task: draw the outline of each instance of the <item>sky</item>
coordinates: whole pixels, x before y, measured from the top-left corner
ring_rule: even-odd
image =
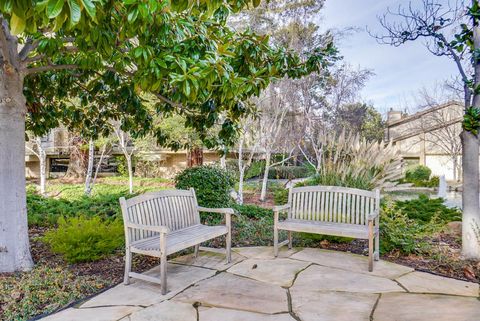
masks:
[[[383,14],[388,7],[395,9],[400,4],[408,4],[408,1],[384,0],[326,0],[325,6],[321,12],[322,16],[321,29],[342,29],[355,26],[358,30],[340,40],[337,45],[344,60],[353,66],[372,70],[375,74],[368,82],[361,94],[365,101],[373,104],[378,110],[384,114],[391,108],[401,110],[413,111],[415,107],[414,96],[421,88],[432,88],[436,84],[457,74],[456,68],[453,62],[448,58],[434,56],[426,49],[422,41],[413,42],[397,47],[379,44],[366,31],[366,26],[371,31],[381,33],[382,29],[376,16]],[[413,0],[412,4],[421,3],[420,0]]]

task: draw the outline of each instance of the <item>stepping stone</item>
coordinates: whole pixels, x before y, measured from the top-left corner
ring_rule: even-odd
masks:
[[[286,258],[279,258],[275,259],[248,259],[230,268],[227,272],[264,282],[278,285],[283,287],[287,287],[291,286],[297,273],[306,268],[311,263],[293,260]]]
[[[296,321],[291,315],[287,313],[283,314],[277,314],[273,315],[256,313],[243,311],[234,310],[218,308],[199,308],[199,321],[248,321]]]
[[[373,321],[427,321],[432,320],[439,321],[471,321],[480,320],[480,302],[475,298],[441,295],[435,295],[413,294],[408,293],[402,294],[391,294],[382,295],[373,316]]]
[[[379,296],[378,294],[337,292],[291,291],[292,303],[293,312],[303,321],[369,321],[371,312]]]
[[[478,297],[479,295],[479,284],[477,283],[468,282],[439,276],[423,272],[413,272],[397,279],[397,281],[411,292],[422,293],[430,293],[445,294]]]
[[[83,321],[87,320],[104,321],[118,320],[131,313],[141,309],[140,307],[124,306],[116,306],[114,307],[83,308],[79,309],[73,308],[69,308],[54,314],[41,319],[41,320],[46,321]]]
[[[197,258],[194,257],[194,254],[191,254],[175,258],[171,262],[175,263],[188,265],[212,269],[220,271],[224,271],[245,259],[246,258],[232,251],[232,262],[227,264],[225,254],[217,251],[200,251]]]
[[[115,306],[122,305],[147,306],[161,302],[172,297],[191,285],[199,281],[215,275],[216,271],[210,269],[174,264],[169,263],[167,267],[167,283],[168,291],[166,295],[161,295],[160,285],[153,283],[131,278],[130,285],[125,285],[121,284],[98,295],[86,302],[81,307]],[[152,276],[159,277],[159,267],[155,267],[144,274]]]
[[[197,321],[197,312],[193,305],[189,303],[176,302],[170,301],[164,301],[164,302],[157,304],[151,306],[142,310],[136,312],[130,315],[129,321],[192,321]]]
[[[368,259],[367,257],[351,253],[336,251],[332,251],[319,249],[307,248],[291,256],[292,259],[294,259],[316,263],[320,265],[347,270],[350,271],[394,279],[415,270],[412,268],[381,260],[379,261],[374,261],[374,268],[372,272],[368,272]]]
[[[264,283],[259,281],[253,280],[227,273],[222,273],[212,278],[201,281],[178,295],[172,300],[191,303],[199,302],[202,306],[209,306],[271,314],[276,313],[288,312],[288,303],[286,290],[278,286]]]
[[[274,259],[273,247],[259,246],[257,247],[244,247],[232,248],[232,251],[237,253],[248,258],[265,259]],[[294,248],[290,250],[285,245],[279,249],[279,253],[278,258],[287,258],[300,250]]]
[[[298,275],[291,289],[293,291],[339,291],[348,292],[371,293],[404,292],[404,290],[394,281],[384,278],[332,268],[314,265],[312,265]]]

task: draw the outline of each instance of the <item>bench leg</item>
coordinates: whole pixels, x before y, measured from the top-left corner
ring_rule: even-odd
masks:
[[[131,266],[132,256],[130,251],[127,247],[126,251],[125,262],[124,282],[125,286],[129,284],[129,275],[131,271]]]
[[[160,274],[161,290],[161,294],[164,295],[167,293],[167,264],[166,243],[166,237],[165,233],[160,233],[160,247],[161,251],[160,264]]]
[[[194,250],[194,257],[197,258],[199,254],[199,250],[200,244],[196,244],[198,245],[195,245]]]
[[[278,255],[278,229],[274,228],[274,257],[277,257]]]
[[[292,249],[293,240],[292,233],[291,231],[288,231],[288,249]]]
[[[231,262],[231,245],[232,241],[231,228],[232,223],[231,218],[231,214],[227,214],[226,217],[226,221],[227,231],[228,231],[226,235],[226,258],[227,264]]]
[[[369,254],[368,261],[368,268],[369,272],[372,272],[373,270],[373,250],[374,241],[373,236],[374,238],[373,229],[373,221],[369,221],[369,239],[368,250]]]
[[[375,238],[375,248],[374,257],[375,261],[378,261],[379,259],[380,243],[380,237],[379,232],[377,232]]]

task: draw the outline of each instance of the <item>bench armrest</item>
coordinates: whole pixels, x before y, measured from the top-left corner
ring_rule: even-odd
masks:
[[[197,209],[201,212],[207,212],[225,214],[231,214],[236,215],[235,211],[231,208],[210,208],[202,207],[198,206]]]
[[[273,211],[275,212],[279,212],[284,211],[290,209],[290,204],[284,204],[286,205],[275,206],[273,207]]]
[[[380,212],[379,214],[379,209],[376,209],[367,216],[368,220],[372,220],[376,219],[379,216]]]
[[[149,225],[145,225],[133,223],[125,223],[126,227],[129,228],[135,229],[144,230],[162,233],[169,233],[170,231],[169,227],[163,226]]]

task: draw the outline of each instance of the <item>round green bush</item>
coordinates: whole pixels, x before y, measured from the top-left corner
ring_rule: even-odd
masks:
[[[231,202],[230,192],[233,187],[235,182],[233,176],[227,171],[215,166],[198,166],[200,167],[187,168],[176,176],[175,181],[175,185],[177,189],[185,189],[194,188],[196,193],[197,199],[200,206],[215,208],[229,206]]]
[[[405,176],[406,180],[411,182],[418,181],[427,181],[429,180],[431,175],[431,171],[427,166],[419,165],[407,170],[407,171]]]

